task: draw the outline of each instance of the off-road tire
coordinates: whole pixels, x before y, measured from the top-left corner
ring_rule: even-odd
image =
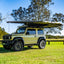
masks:
[[[46,44],[45,40],[40,40],[38,43],[39,50],[40,49],[44,49]]]
[[[19,51],[23,50],[23,46],[24,48],[22,41],[16,41],[13,45],[13,50],[15,51]]]
[[[9,50],[11,49],[11,45],[3,45],[4,49]]]

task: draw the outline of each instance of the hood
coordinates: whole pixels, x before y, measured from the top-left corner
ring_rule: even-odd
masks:
[[[23,36],[25,34],[12,34],[12,36]]]

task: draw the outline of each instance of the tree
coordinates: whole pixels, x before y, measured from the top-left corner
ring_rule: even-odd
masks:
[[[31,4],[28,8],[29,13],[32,19],[30,20],[35,20],[42,21],[49,20],[50,14],[50,12],[48,8],[49,4],[51,1],[52,0],[31,0]]]
[[[0,14],[0,21],[3,21],[5,19],[7,18],[3,18],[1,12]]]
[[[20,7],[19,9],[15,10],[13,10],[11,14],[14,18],[16,20],[33,20],[44,21],[48,21],[50,17],[50,10],[48,8],[50,4],[51,2],[52,4],[52,0],[30,0],[31,2],[31,3],[27,9],[25,8]]]
[[[0,27],[0,39],[2,39],[3,35],[7,34],[9,34],[5,32],[5,29]]]
[[[59,22],[63,23],[64,21],[64,15],[61,13],[56,13],[54,14],[53,14],[52,18],[52,22]],[[61,32],[60,32],[63,28],[63,26],[60,26],[56,28],[52,28],[48,29],[49,30],[45,33],[49,34],[47,33],[54,33],[52,32],[57,33],[61,34]]]
[[[52,21],[59,22],[63,22],[64,24],[64,14],[60,13],[55,13],[54,15],[53,13]]]
[[[58,26],[60,27],[51,28],[47,28],[45,29],[46,35],[52,34],[53,36],[53,32],[55,34],[61,34],[61,30],[63,29],[63,26]]]
[[[0,27],[0,40],[3,36],[3,35],[7,34],[5,31],[5,29]],[[2,14],[0,12],[0,21],[1,23],[3,19],[4,20],[6,18],[2,18]]]

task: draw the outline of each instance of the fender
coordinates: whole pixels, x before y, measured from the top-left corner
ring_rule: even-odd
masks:
[[[22,42],[24,46],[24,41],[22,37],[16,37],[13,39],[13,43],[14,45],[15,41],[22,41]]]
[[[39,36],[38,41],[37,43],[42,40],[45,40],[46,43],[46,39],[44,37],[40,37]]]

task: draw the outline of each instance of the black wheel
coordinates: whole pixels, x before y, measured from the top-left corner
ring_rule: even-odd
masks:
[[[28,48],[32,48],[32,46],[28,46]]]
[[[39,49],[44,49],[46,44],[47,43],[43,40],[41,40],[38,44]]]
[[[11,48],[11,45],[3,45],[4,48],[8,50],[12,49]]]
[[[13,46],[13,50],[15,51],[19,51],[23,50],[23,46],[24,48],[22,41],[16,41]]]

